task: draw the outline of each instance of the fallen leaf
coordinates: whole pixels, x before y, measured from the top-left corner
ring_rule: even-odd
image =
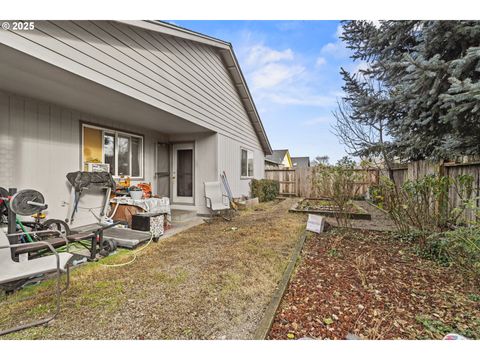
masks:
[[[333,323],[334,321],[330,318],[324,318],[323,321],[325,325],[329,325]]]

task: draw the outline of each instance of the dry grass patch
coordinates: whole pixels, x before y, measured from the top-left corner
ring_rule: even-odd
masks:
[[[75,339],[181,339],[250,338],[255,330],[282,274],[305,222],[305,216],[287,213],[295,200],[288,199],[281,202],[266,203],[242,212],[230,222],[216,220],[210,224],[203,224],[151,245],[141,253],[135,262],[128,266],[117,268],[103,267],[101,263],[121,263],[129,260],[131,255],[127,252],[123,252],[94,264],[89,264],[73,270],[71,287],[63,297],[61,315],[49,326],[35,328],[11,335],[10,338]],[[52,284],[43,284],[26,290],[41,296],[31,302],[17,303],[7,307],[0,304],[0,320],[4,328],[27,315],[25,309],[38,308],[36,315],[43,316],[48,309],[39,305],[54,300],[47,296],[42,296],[45,291],[52,288]]]

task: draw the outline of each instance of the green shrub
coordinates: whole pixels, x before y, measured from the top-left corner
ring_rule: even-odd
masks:
[[[354,164],[356,164],[347,158],[344,158],[334,166],[328,165],[318,165],[313,167],[310,178],[312,191],[311,197],[328,197],[337,208],[335,215],[337,222],[342,226],[349,226],[350,224],[348,213],[351,206],[351,200],[357,198],[359,187],[355,184],[360,181],[359,173],[355,171]]]
[[[439,232],[451,229],[465,222],[462,218],[462,214],[467,210],[477,213],[475,203],[478,198],[474,196],[474,178],[469,175],[460,175],[454,178],[436,175],[429,175],[416,180],[407,180],[399,189],[390,179],[382,178],[378,188],[371,190],[382,197],[382,201],[399,230],[407,232],[413,229],[423,232]],[[450,191],[459,199],[453,204],[454,197],[450,198]]]
[[[263,179],[259,180],[255,179],[252,179],[250,184],[252,197],[258,197],[260,202],[271,201],[275,199],[278,195],[280,186],[278,181],[274,180]]]
[[[385,197],[382,186],[378,184],[373,184],[375,185],[371,185],[368,189],[369,200],[374,204],[383,209],[385,206],[384,201]]]
[[[468,276],[474,279],[475,283],[480,285],[480,226],[471,226],[469,227],[460,227],[454,230],[432,234],[426,240],[425,245],[421,250],[423,256],[439,262],[444,265],[453,267],[463,272]]]

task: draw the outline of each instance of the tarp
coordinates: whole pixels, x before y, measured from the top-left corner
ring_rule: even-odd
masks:
[[[83,188],[88,188],[91,186],[106,187],[110,187],[115,192],[116,184],[112,176],[109,172],[86,172],[78,171],[76,172],[67,173],[66,177],[70,184],[74,187],[76,191],[80,191]]]

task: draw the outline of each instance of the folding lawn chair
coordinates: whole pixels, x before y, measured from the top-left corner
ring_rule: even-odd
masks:
[[[47,274],[56,272],[57,279],[55,292],[56,298],[56,310],[53,314],[46,318],[5,330],[0,330],[0,336],[25,329],[31,327],[41,325],[49,322],[57,316],[60,310],[60,294],[69,286],[69,267],[68,262],[74,254],[67,253],[58,253],[50,243],[46,241],[41,241],[35,242],[35,244],[42,245],[50,250],[53,254],[33,259],[27,259],[17,262],[12,259],[12,250],[30,245],[25,243],[15,244],[10,244],[7,236],[1,229],[0,231],[0,286],[4,286],[13,283],[29,279],[38,275]],[[62,272],[66,274],[67,278],[65,289],[61,289],[60,285]],[[37,232],[29,232],[29,234],[35,234],[42,233],[42,230]],[[9,236],[18,236],[18,234],[10,234]],[[63,236],[59,230],[59,235]]]
[[[206,206],[210,211],[211,219],[215,214],[219,214],[226,220],[231,220],[231,216],[229,217],[223,215],[221,213],[230,212],[231,208],[230,205],[230,201],[227,195],[223,194],[221,186],[221,183],[217,181],[218,182],[204,182],[205,192]]]

